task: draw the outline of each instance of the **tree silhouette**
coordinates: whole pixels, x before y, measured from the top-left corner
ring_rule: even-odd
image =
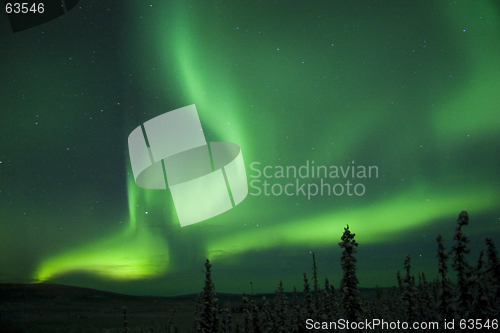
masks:
[[[343,276],[340,284],[340,288],[342,293],[343,304],[345,319],[351,321],[357,321],[359,317],[361,310],[358,287],[357,286],[359,281],[356,275],[356,263],[357,261],[354,255],[357,252],[355,247],[359,244],[354,240],[355,234],[350,232],[348,224],[341,238],[342,242],[339,243],[339,246],[344,249],[341,258],[341,266],[343,270]]]

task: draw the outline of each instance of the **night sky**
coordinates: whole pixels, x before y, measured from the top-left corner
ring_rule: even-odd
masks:
[[[429,280],[437,276],[436,236],[442,234],[450,250],[458,213],[467,210],[471,224],[463,229],[471,237],[469,261],[474,265],[488,235],[500,246],[500,8],[495,1],[222,1],[157,1],[113,2],[82,0],[76,8],[52,22],[13,34],[3,10],[0,19],[0,282],[41,282],[66,284],[139,295],[174,295],[198,292],[204,287],[204,259],[211,259],[216,292],[250,292],[250,280],[256,292],[273,292],[281,279],[286,291],[302,288],[302,272],[311,273],[313,251],[322,277],[338,287],[341,277],[339,241],[347,223],[358,241],[358,276],[361,287],[393,286],[406,254],[412,253],[412,273],[424,272]],[[240,145],[248,180],[263,192],[250,185],[247,199],[229,211],[205,221],[181,228],[169,190],[146,190],[135,185],[128,153],[128,136],[133,129],[158,115],[195,103],[207,142],[232,142]],[[356,169],[356,173],[335,178],[303,177],[277,178],[278,167],[313,165]],[[308,185],[322,182],[345,189],[343,194],[307,196]],[[362,179],[357,173],[363,167],[376,166],[378,173]],[[347,195],[347,181],[356,186],[361,195]],[[270,193],[289,184],[292,195]],[[296,183],[305,184],[306,195],[296,191]],[[260,175],[266,165],[269,178]],[[263,182],[271,184],[265,196]]]

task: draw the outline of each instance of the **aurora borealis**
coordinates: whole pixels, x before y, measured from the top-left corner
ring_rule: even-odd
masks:
[[[217,292],[249,292],[251,280],[256,292],[272,292],[281,279],[287,292],[302,285],[302,272],[311,272],[311,251],[315,252],[321,278],[327,276],[336,288],[341,275],[339,241],[346,223],[356,235],[358,245],[358,275],[361,287],[393,286],[406,254],[412,253],[412,272],[424,271],[429,279],[437,276],[436,237],[441,233],[449,250],[457,217],[463,209],[469,212],[472,254],[468,258],[473,264],[488,235],[500,246],[500,8],[495,1],[410,2],[392,1],[252,1],[241,3],[226,1],[159,1],[109,4],[80,0],[79,7],[49,23],[13,35],[6,20],[0,20],[0,74],[3,88],[0,93],[0,282],[51,282],[140,295],[174,295],[198,292],[203,287],[203,263],[208,257],[213,265],[213,277]],[[293,182],[320,185],[320,177],[275,177],[277,166],[298,168],[314,161],[315,166],[377,166],[377,177],[326,177],[328,183],[363,183],[364,195],[254,195],[251,186],[245,200],[228,212],[181,229],[169,190],[148,190],[138,187],[133,180],[126,138],[135,127],[159,115],[195,103],[207,142],[233,142],[241,147],[249,185],[255,179],[285,186]],[[273,177],[258,176],[250,166],[257,161],[260,171],[270,165]]]

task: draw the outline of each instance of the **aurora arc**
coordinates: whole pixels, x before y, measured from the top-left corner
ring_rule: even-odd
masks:
[[[250,58],[259,52],[267,55],[271,45],[279,44],[279,38],[269,38],[263,45],[243,42],[241,47],[251,55],[232,50],[230,46],[238,37],[231,24],[180,4],[165,7],[164,14],[158,14],[158,20],[171,20],[170,28],[151,39],[151,45],[175,55],[166,66],[165,78],[175,72],[179,74],[178,83],[184,95],[178,98],[180,106],[196,104],[206,133],[222,141],[235,142],[241,146],[248,173],[250,163],[256,160],[276,162],[278,158],[287,159],[290,163],[314,158],[325,165],[361,157],[364,152],[360,147],[370,141],[395,113],[393,107],[378,102],[382,100],[398,100],[397,92],[389,91],[373,100],[356,98],[356,91],[348,101],[351,112],[341,112],[328,122],[314,112],[304,113],[308,109],[331,110],[345,103],[347,99],[339,101],[339,95],[346,94],[338,84],[331,81],[325,84],[331,92],[322,96],[307,87],[299,94],[303,82],[312,83],[312,72],[320,74],[325,63],[321,62],[305,71],[289,63],[280,54],[265,56],[253,63]],[[477,78],[449,96],[433,98],[439,102],[425,114],[426,134],[433,146],[431,153],[435,160],[437,176],[427,178],[425,168],[421,168],[422,153],[409,153],[407,160],[401,162],[414,176],[406,187],[401,187],[392,179],[390,185],[396,185],[390,195],[366,198],[348,210],[350,203],[343,199],[331,205],[317,204],[314,209],[296,214],[288,213],[289,205],[276,205],[280,198],[264,201],[250,196],[232,212],[210,220],[206,225],[232,223],[231,228],[210,232],[200,239],[205,256],[211,260],[230,260],[236,263],[240,255],[258,248],[265,249],[293,246],[328,246],[347,223],[359,234],[360,242],[376,244],[401,231],[458,214],[457,207],[466,207],[470,211],[492,212],[499,204],[499,191],[486,176],[471,177],[459,164],[460,158],[447,159],[448,152],[458,157],[464,148],[465,132],[481,140],[490,140],[497,134],[499,122],[498,114],[500,77],[496,48],[484,45],[499,45],[495,41],[499,39],[498,13],[486,1],[471,9],[469,4],[458,5],[452,13],[441,6],[450,30],[462,29],[461,14],[482,15],[482,21],[468,24],[468,33],[485,36],[481,41],[472,37],[464,37],[470,74]],[[139,189],[128,177],[127,182],[129,201],[129,225],[126,230],[41,261],[34,278],[45,281],[65,272],[84,270],[113,279],[135,279],[152,277],[170,273],[168,260],[175,261],[179,249],[170,248],[167,239],[151,232],[143,223],[142,213],[135,210],[137,200],[141,201],[141,206],[166,210],[165,218],[170,226],[176,218],[171,202],[154,198],[156,192]],[[413,145],[417,134],[382,140],[380,154],[395,162],[400,162],[395,151]],[[311,136],[303,143],[296,133],[305,125],[311,125]],[[235,227],[235,215],[241,224],[262,221],[261,226],[252,230]],[[258,78],[262,78],[273,88],[258,88]],[[295,74],[301,78],[301,83],[291,89]],[[232,66],[219,59],[219,55],[225,57],[228,63],[238,62],[239,66]],[[376,73],[367,75],[367,82],[376,81]],[[205,31],[202,23],[213,24],[213,30]],[[291,113],[286,120],[279,112],[283,109]],[[334,53],[333,58],[339,62],[346,57]],[[336,66],[328,75],[341,75]],[[293,50],[297,50],[288,40],[283,43]],[[390,187],[384,182],[378,194]],[[211,52],[204,52],[212,41]],[[130,245],[120,253],[123,243]],[[481,166],[475,166],[475,172],[481,172]],[[363,74],[351,73],[359,79]],[[186,234],[199,232],[187,229]],[[292,148],[292,154],[283,152]],[[237,33],[248,28],[242,26]],[[440,179],[439,187],[434,181]],[[279,37],[287,36],[283,31]],[[251,73],[252,78],[243,75]]]

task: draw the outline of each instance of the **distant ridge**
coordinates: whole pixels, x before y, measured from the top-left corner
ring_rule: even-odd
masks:
[[[27,333],[56,332],[60,333],[80,331],[91,332],[102,332],[108,328],[112,333],[123,325],[122,307],[127,306],[129,320],[135,324],[149,327],[152,317],[158,326],[164,327],[173,316],[176,323],[182,331],[188,331],[192,326],[199,294],[192,294],[166,297],[158,296],[139,296],[122,294],[88,288],[56,284],[39,283],[33,284],[11,283],[0,283],[0,333]],[[230,306],[236,308],[241,307],[242,294],[233,294],[216,292],[220,307]],[[274,299],[274,293],[253,294],[254,299],[259,302],[264,295],[269,300]],[[375,292],[375,288],[360,288],[361,293]],[[291,299],[293,292],[284,293]],[[302,291],[297,293],[302,296]]]

